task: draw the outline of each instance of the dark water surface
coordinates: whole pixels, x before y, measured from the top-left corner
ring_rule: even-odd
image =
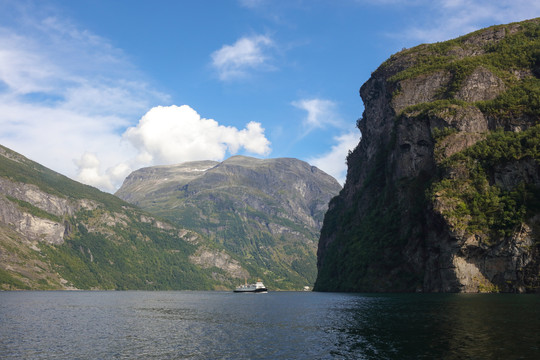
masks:
[[[271,292],[267,294],[235,294],[231,292],[147,292],[141,291],[113,292],[0,292],[0,359],[540,359],[540,296],[496,294],[487,295],[443,294],[348,294],[297,292]]]

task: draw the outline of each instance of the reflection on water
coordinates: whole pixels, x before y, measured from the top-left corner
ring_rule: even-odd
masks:
[[[540,297],[524,295],[465,295],[419,294],[381,295],[274,292],[266,294],[236,294],[225,292],[0,292],[0,358],[5,359],[227,359],[526,359],[534,359],[539,351]]]
[[[341,333],[337,354],[346,357],[353,354],[369,359],[536,359],[540,350],[540,300],[539,296],[498,294],[400,294],[398,295],[383,295],[359,297],[345,304],[346,308],[339,309],[334,313],[341,318],[336,327]]]

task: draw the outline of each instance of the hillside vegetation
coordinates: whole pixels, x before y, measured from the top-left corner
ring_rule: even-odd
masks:
[[[50,170],[0,145],[0,289],[63,289],[67,288],[88,289],[208,289],[223,287],[223,283],[215,280],[215,274],[229,275],[223,270],[218,268],[200,268],[189,259],[205,239],[199,235],[157,219],[112,195],[104,193],[94,188],[80,184]]]
[[[259,159],[243,156],[234,156],[221,163],[208,161],[202,162],[190,162],[177,165],[150,167],[133,172],[118,191],[118,196],[152,213],[193,231],[204,234],[216,245],[231,254],[253,278],[261,278],[268,287],[276,289],[301,289],[305,286],[312,286],[316,276],[316,249],[321,224],[330,198],[338,193],[341,187],[337,181],[317,168],[297,159]]]

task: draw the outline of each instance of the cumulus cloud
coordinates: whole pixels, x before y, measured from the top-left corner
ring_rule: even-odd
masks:
[[[292,105],[307,112],[307,116],[304,118],[303,123],[306,133],[318,128],[324,128],[328,126],[338,127],[343,126],[335,110],[336,104],[332,101],[324,99],[312,98],[314,99],[304,99],[292,102]]]
[[[270,143],[266,138],[260,123],[254,122],[248,123],[245,129],[239,130],[234,127],[220,125],[216,120],[203,118],[194,110],[187,105],[179,106],[172,106],[164,107],[154,107],[141,118],[137,126],[128,128],[123,137],[130,142],[139,152],[138,161],[154,164],[167,164],[198,160],[223,160],[227,153],[236,154],[241,147],[251,153],[262,155],[267,155],[270,151]]]
[[[260,123],[251,122],[243,129],[222,125],[212,119],[204,119],[188,106],[152,107],[150,104],[170,102],[168,96],[153,90],[120,50],[114,48],[107,40],[50,15],[40,17],[21,8],[21,23],[14,28],[0,27],[0,143],[54,170],[87,184],[113,192],[130,172],[144,165],[168,164],[201,159],[223,160],[227,154],[234,154],[241,150],[254,154],[265,155],[270,152],[270,144]],[[230,52],[224,51],[217,56],[224,69],[242,69],[242,65],[254,67],[265,60],[257,52],[270,40],[263,38],[254,38],[255,49],[244,48],[241,41]],[[132,121],[145,113],[135,127]]]
[[[100,168],[100,162],[96,155],[92,153],[84,153],[79,160],[74,160],[78,168],[78,175],[80,180],[85,183],[90,184],[99,188],[110,189],[114,187],[111,181],[108,176],[102,174]]]
[[[135,152],[131,145],[122,143],[121,133],[131,123],[131,119],[138,117],[155,103],[168,101],[168,96],[154,90],[145,82],[144,77],[127,59],[123,52],[111,45],[109,41],[75,25],[55,14],[53,9],[13,2],[3,4],[5,10],[15,14],[9,26],[4,22],[0,27],[0,130],[0,143],[58,172],[108,191],[113,190],[120,174],[126,172],[125,159],[132,157]]]
[[[91,185],[107,191],[113,191],[118,188],[119,185],[133,170],[132,166],[123,162],[104,170],[101,162],[95,153],[85,152],[79,159],[75,159],[74,162],[77,167],[77,179],[83,183]]]
[[[270,69],[271,67],[268,63],[269,57],[268,52],[269,48],[273,45],[273,41],[268,36],[258,35],[250,37],[243,37],[238,40],[232,45],[225,45],[217,51],[213,52],[211,56],[212,60],[212,64],[217,71],[221,80],[228,80],[246,76],[249,70],[253,70]]]
[[[117,145],[118,153],[112,153],[107,156],[99,155],[94,152],[86,152],[78,159],[74,161],[77,167],[77,179],[82,182],[109,191],[117,189],[125,177],[132,171],[143,166],[174,164],[188,161],[205,160],[223,161],[226,156],[236,154],[242,149],[251,154],[266,155],[271,151],[269,140],[265,137],[264,130],[259,122],[249,122],[244,129],[221,125],[216,120],[203,118],[193,109],[187,105],[177,106],[156,106],[150,110],[141,118],[136,126],[128,127],[122,135],[109,140]],[[99,159],[110,159],[105,164]]]
[[[313,158],[309,159],[308,162],[318,167],[335,178],[343,185],[345,181],[347,169],[346,160],[349,151],[352,151],[358,144],[360,140],[360,135],[358,131],[352,131],[334,137],[335,145],[332,146],[329,152]]]

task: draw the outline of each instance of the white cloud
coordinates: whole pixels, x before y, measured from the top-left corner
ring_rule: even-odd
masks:
[[[232,45],[225,45],[211,55],[212,59],[212,64],[218,72],[220,80],[228,80],[246,76],[249,70],[272,69],[268,63],[269,57],[267,53],[268,49],[273,45],[273,41],[267,36],[257,35],[259,36],[245,37],[241,38]]]
[[[353,150],[358,144],[360,140],[360,133],[356,130],[354,130],[336,137],[334,137],[336,144],[332,146],[329,152],[320,156],[309,159],[308,162],[318,167],[335,178],[343,185],[345,181],[347,170],[346,159],[348,152]]]
[[[124,138],[130,142],[139,152],[138,161],[154,164],[167,164],[198,160],[223,160],[227,153],[236,154],[241,147],[254,154],[267,155],[270,151],[270,143],[264,135],[264,130],[258,122],[250,122],[245,129],[239,130],[234,127],[224,126],[212,119],[201,118],[199,114],[187,105],[182,106],[154,107],[142,117],[136,127],[130,127],[124,134]]]
[[[66,22],[50,16],[39,17],[35,14],[21,13],[25,20],[13,28],[0,27],[0,143],[54,170],[85,183],[107,191],[114,191],[131,171],[143,165],[167,164],[193,160],[207,159],[222,160],[228,154],[234,154],[241,150],[254,154],[267,155],[270,151],[270,143],[266,138],[261,124],[252,121],[243,129],[220,125],[216,120],[201,118],[190,106],[152,107],[153,103],[169,102],[168,96],[151,89],[142,76],[118,49],[114,48],[108,41]],[[221,53],[223,66],[236,61],[238,70],[244,65],[254,67],[265,59],[257,60],[257,51],[250,51],[239,46],[239,57],[235,58],[235,51]],[[255,38],[256,50],[269,41],[262,38]],[[133,119],[146,112],[137,125],[130,127]]]
[[[323,99],[314,98],[312,99],[305,99],[292,102],[292,105],[307,112],[307,116],[304,118],[303,123],[307,133],[318,128],[324,128],[328,126],[341,127],[342,123],[335,111],[336,104],[332,101]]]
[[[268,155],[271,150],[269,142],[260,123],[254,122],[247,123],[246,128],[240,130],[234,127],[220,125],[216,120],[201,118],[197,112],[187,105],[179,106],[157,106],[150,110],[141,118],[136,126],[128,127],[122,135],[112,136],[101,134],[95,137],[103,147],[104,142],[109,142],[108,152],[98,154],[96,150],[82,154],[79,159],[74,161],[77,166],[77,179],[81,182],[95,186],[108,191],[113,191],[118,188],[127,175],[132,171],[143,166],[174,164],[188,161],[205,160],[223,161],[227,155],[233,155],[243,149],[249,153],[261,155]],[[105,163],[99,159],[108,159]],[[114,148],[115,152],[110,150]]]
[[[391,2],[393,6],[398,5],[402,6],[421,7],[430,11],[418,11],[423,17],[415,20],[422,25],[405,27],[395,36],[422,42],[432,42],[441,41],[460,36],[487,26],[525,20],[540,16],[540,2],[527,0],[433,0],[419,0],[415,1],[397,0]],[[387,5],[387,1],[379,5]]]
[[[131,166],[126,163],[120,163],[114,166],[110,167],[103,171],[103,167],[101,162],[98,158],[96,154],[87,152],[82,155],[80,159],[74,161],[77,167],[77,172],[78,174],[77,179],[83,183],[91,185],[107,191],[113,191],[118,188],[122,182],[133,170],[132,166]]]
[[[134,156],[135,150],[128,144],[122,143],[121,132],[130,124],[130,120],[139,116],[150,108],[152,103],[168,101],[168,97],[150,88],[140,73],[127,59],[121,50],[115,48],[106,40],[55,16],[50,8],[46,10],[27,4],[18,7],[16,2],[2,5],[4,10],[10,5],[9,11],[17,14],[8,28],[6,23],[0,25],[0,127],[0,143],[54,170],[105,190],[113,191],[121,173],[126,173],[125,160]],[[124,164],[118,169],[117,164]]]
[[[49,107],[45,104],[31,104],[12,101],[0,96],[0,111],[3,115],[0,119],[0,143],[54,170],[90,185],[96,186],[104,190],[113,191],[115,183],[112,178],[108,181],[95,175],[133,156],[133,149],[121,143],[121,136],[115,132],[118,127],[125,127],[126,120],[116,116],[91,116],[87,114],[80,114],[76,111],[57,107]],[[91,162],[92,158],[89,154],[101,159],[97,162]]]
[[[114,187],[111,181],[108,176],[101,174],[100,167],[100,162],[96,155],[92,153],[84,153],[80,159],[75,161],[78,168],[79,179],[84,183],[93,185],[99,188],[110,189]]]

